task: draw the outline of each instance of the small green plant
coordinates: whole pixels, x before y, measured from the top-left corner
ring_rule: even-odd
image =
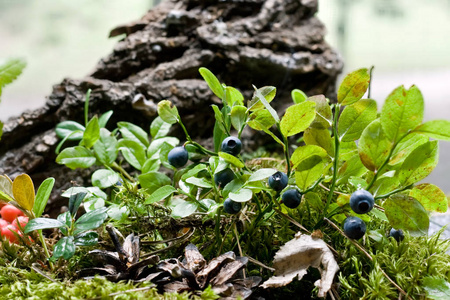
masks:
[[[53,254],[49,261],[55,261],[61,257],[67,260],[75,254],[76,246],[91,246],[97,244],[98,240],[98,233],[92,230],[101,226],[107,217],[106,210],[104,207],[93,210],[76,219],[76,216],[83,199],[86,195],[86,193],[79,193],[72,195],[69,199],[69,210],[59,215],[57,219],[45,218],[35,218],[29,221],[24,229],[24,233],[28,233],[37,230],[57,228],[59,229],[63,236],[53,247]]]

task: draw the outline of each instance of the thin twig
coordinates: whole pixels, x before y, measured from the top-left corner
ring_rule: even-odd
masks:
[[[49,280],[55,283],[57,283],[57,281],[56,280],[52,278],[44,272],[39,268],[36,265],[38,264],[34,263],[33,263],[31,267],[31,269],[32,269],[37,273]]]
[[[327,191],[330,191],[330,189],[325,186],[321,183],[320,182],[319,186]],[[342,195],[346,195],[346,194],[341,192],[335,191],[332,192],[335,194]]]
[[[304,231],[307,231],[305,232],[310,233],[310,231],[308,230],[303,226],[291,217],[281,212],[281,211],[274,207],[273,209],[279,214],[283,217],[288,220],[295,225]]]
[[[266,269],[272,271],[270,272],[274,272],[277,269],[267,266],[266,265],[251,257],[247,256],[246,256],[250,262],[251,262]]]
[[[192,235],[195,230],[195,228],[190,228],[187,232],[182,235],[181,236],[169,239],[156,241],[141,241],[140,243],[144,245],[159,244],[171,242],[184,239],[189,235]],[[138,236],[142,236],[147,234],[142,234]]]
[[[175,243],[171,245],[161,249],[148,253],[141,255],[141,258],[145,258],[167,250],[173,248],[180,243],[181,243],[187,240],[192,236],[195,231],[196,230],[188,231],[188,232],[181,237],[183,237],[182,239],[178,239],[179,243]]]
[[[330,220],[326,218],[324,218],[330,225],[340,232],[343,236],[348,238],[351,243],[352,243],[362,252],[372,261],[373,261],[373,259],[371,255],[360,245],[355,241],[346,236],[344,232],[335,224]],[[394,282],[382,268],[378,265],[376,265],[387,279],[399,290],[399,292],[406,296],[408,299],[412,300],[412,299],[398,284]]]

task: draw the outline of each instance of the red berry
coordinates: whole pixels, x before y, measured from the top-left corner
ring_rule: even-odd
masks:
[[[0,219],[0,231],[1,233],[1,229],[4,227],[5,227],[10,224],[10,223],[3,219]]]
[[[21,228],[23,229],[26,225],[28,222],[29,218],[25,216],[18,216],[17,219],[16,219],[12,222],[12,226],[13,225],[18,228]],[[18,225],[19,222],[20,226],[20,227]]]
[[[1,232],[2,236],[6,237],[11,243],[17,243],[18,241],[17,237],[16,237],[12,231],[16,232],[17,234],[18,230],[15,226],[14,226],[11,224],[4,227],[2,228]]]
[[[5,220],[11,223],[12,222],[19,216],[22,216],[23,214],[21,210],[10,204],[6,204],[0,211],[1,217]]]

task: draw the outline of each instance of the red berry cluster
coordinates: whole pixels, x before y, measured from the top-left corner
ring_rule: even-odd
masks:
[[[14,206],[10,204],[2,204],[0,211],[1,218],[0,219],[0,235],[8,240],[12,243],[18,243],[18,239],[13,232],[15,232],[22,236],[22,233],[19,228],[19,223],[22,230],[28,222],[28,217],[24,216],[23,212]]]

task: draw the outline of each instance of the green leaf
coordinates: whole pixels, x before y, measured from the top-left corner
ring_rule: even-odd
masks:
[[[339,157],[339,161],[344,161],[348,160],[356,154],[358,153],[358,151],[357,146],[355,141],[351,141],[353,142],[341,142],[340,144]]]
[[[251,100],[247,102],[247,107],[248,107],[250,111],[255,111],[263,109],[268,107],[272,108],[269,104],[274,98],[276,94],[276,88],[272,86],[265,86],[257,90],[255,86],[254,89],[255,87],[255,92],[254,92]],[[277,119],[278,115],[277,116],[275,111],[276,118],[275,116],[274,119]],[[273,113],[272,111],[271,114]]]
[[[429,137],[439,140],[450,141],[450,121],[446,120],[431,120],[433,121],[428,121],[414,129],[414,132],[417,132]]]
[[[36,217],[40,217],[42,214],[44,210],[49,198],[55,182],[54,178],[51,177],[44,180],[39,187],[37,193],[36,192],[36,197],[33,208],[33,212],[35,216]]]
[[[100,128],[100,137],[98,141],[94,144],[93,149],[99,161],[106,166],[111,166],[115,161],[118,155],[118,142],[115,136],[111,134],[108,130],[104,128]]]
[[[162,118],[158,116],[152,122],[150,128],[150,133],[153,138],[154,139],[158,139],[166,136],[169,132],[171,128],[172,124],[165,122]]]
[[[217,105],[213,105],[210,107],[212,107],[214,111],[215,117],[217,123],[220,127],[223,132],[226,132],[224,124],[224,119],[222,113]]]
[[[224,131],[224,127],[222,123],[217,120],[216,119],[213,131],[214,151],[216,152],[220,149],[222,141],[229,135]]]
[[[246,202],[250,200],[251,200],[252,196],[253,195],[252,190],[243,188],[235,192],[230,192],[228,195],[228,197],[232,200],[236,202]]]
[[[118,122],[117,124],[120,131],[125,140],[132,140],[142,145],[146,148],[149,146],[149,138],[147,133],[141,128],[140,127],[128,122]]]
[[[147,150],[147,155],[149,158],[154,156],[155,155],[160,152],[160,150],[163,144],[166,143],[172,146],[173,147],[177,146],[180,142],[178,138],[172,137],[162,137],[152,141],[150,145]]]
[[[86,231],[98,228],[106,219],[107,218],[106,207],[102,207],[91,211],[83,215],[75,222],[74,226],[74,230],[73,234],[76,235]]]
[[[252,108],[251,110],[255,110],[255,105],[257,108],[259,103],[261,103],[269,112],[277,124],[280,120],[276,111],[271,107],[270,102],[273,98],[272,97],[272,93],[274,98],[274,96],[276,91],[275,87],[264,87],[260,89],[258,89],[254,86],[253,86],[255,90],[254,94],[254,98],[259,100]],[[268,89],[270,92],[265,93]]]
[[[185,180],[187,183],[192,184],[199,187],[206,188],[211,188],[214,186],[209,181],[204,178],[190,177]]]
[[[410,155],[413,150],[429,141],[429,139],[421,134],[413,132],[406,135],[396,146],[389,161],[389,165],[396,165],[404,162],[405,159]]]
[[[224,99],[224,89],[217,78],[211,71],[206,68],[203,67],[199,69],[199,71],[201,75],[206,82],[213,93],[220,99]]]
[[[427,294],[427,299],[438,300],[446,300],[450,299],[450,283],[443,278],[442,278],[427,276],[428,277],[424,277],[422,281],[422,285],[425,290]]]
[[[97,116],[94,116],[88,123],[85,130],[83,134],[83,137],[80,145],[84,146],[87,148],[91,148],[97,141],[100,137],[100,129]]]
[[[268,168],[261,168],[253,173],[247,180],[247,182],[251,182],[258,181],[265,179],[277,172],[277,170],[276,169]]]
[[[59,228],[63,234],[64,235],[68,235],[68,229],[71,228],[72,224],[72,217],[69,211],[67,211],[63,213],[59,215],[58,214],[57,220],[66,225],[64,226]]]
[[[332,158],[334,155],[334,143],[331,137],[330,131],[327,129],[321,129],[310,127],[305,130],[305,131],[303,136],[305,144],[308,145],[316,145],[326,150],[326,151]]]
[[[383,206],[385,210],[385,213],[392,227],[409,231],[412,236],[427,235],[429,224],[429,218],[427,213],[423,206],[417,200],[412,197],[409,197],[402,194],[394,194],[385,201]]]
[[[338,125],[338,134],[341,140],[345,142],[354,141],[358,139],[363,131],[370,123],[376,119],[377,115],[377,108],[376,101],[369,99],[363,99],[358,101],[352,105],[347,106],[343,111],[339,118]]]
[[[159,188],[155,191],[145,200],[144,204],[150,204],[161,201],[162,200],[168,197],[173,194],[176,190],[173,186],[169,185],[166,185]]]
[[[158,114],[161,118],[161,119],[167,123],[172,124],[173,124],[177,123],[180,118],[176,106],[173,106],[171,102],[167,100],[163,100],[158,103]]]
[[[55,245],[53,249],[53,254],[51,258],[52,261],[56,260],[61,257],[62,257],[67,260],[68,259],[72,257],[75,253],[75,249],[74,238],[73,236],[67,236],[69,237],[64,237],[59,240]]]
[[[435,212],[444,213],[448,210],[448,200],[444,192],[438,187],[432,184],[424,183],[425,184],[420,184],[416,186],[410,191],[409,196],[410,196],[418,200],[427,211],[431,211]]]
[[[379,118],[368,125],[364,130],[362,134],[358,143],[358,150],[359,156],[362,162],[366,168],[374,172],[378,170],[388,158],[393,145],[392,141],[386,136],[384,132]]]
[[[304,102],[307,98],[307,95],[302,91],[298,89],[295,89],[291,91],[291,97],[294,103],[297,104]]]
[[[96,161],[94,154],[88,149],[82,146],[76,146],[74,147],[66,148],[57,156],[56,161],[59,164],[63,164],[72,169],[81,168],[87,168],[93,165]]]
[[[93,186],[96,186],[103,189],[106,188],[116,185],[120,178],[119,174],[111,170],[103,169],[99,169],[94,172],[91,177],[91,181]]]
[[[243,168],[244,167],[244,163],[236,157],[230,154],[223,152],[219,152],[218,155],[221,158],[225,160],[225,162],[229,163],[239,168]]]
[[[130,213],[130,209],[126,206],[125,205],[111,204],[113,205],[109,205],[107,212],[108,216],[112,219],[117,221],[121,221],[125,220]]]
[[[349,105],[354,103],[362,98],[366,91],[369,85],[370,80],[370,76],[369,72],[367,68],[363,68],[355,71],[349,74],[345,77],[338,90],[337,97],[338,102],[342,105]]]
[[[311,101],[307,101],[302,103],[296,104],[288,107],[284,115],[281,120],[280,125],[280,129],[282,134],[287,137],[294,135],[303,131],[308,128],[308,127],[315,118],[316,115],[315,110],[316,103]]]
[[[138,180],[139,180],[141,186],[146,189],[149,194],[151,194],[161,187],[168,185],[171,185],[171,180],[169,177],[162,173],[158,172],[151,172],[143,174],[142,174],[138,176]]]
[[[67,140],[80,140],[83,138],[83,134],[86,128],[82,125],[76,122],[72,121],[64,121],[62,122],[57,124],[55,131],[58,137],[62,139],[68,137]]]
[[[12,186],[13,184],[10,178],[5,175],[0,175],[0,200],[3,200],[7,202],[15,200],[13,199],[13,195]]]
[[[20,59],[8,59],[6,62],[0,65],[0,97],[2,93],[2,90],[6,85],[11,83],[21,74],[23,70],[26,66],[26,62],[24,60]]]
[[[415,183],[423,179],[428,176],[435,167],[437,165],[439,153],[438,148],[438,141],[431,141],[421,145],[412,151],[411,153],[405,160],[399,169],[397,170],[396,175],[399,180],[403,186],[407,186],[411,184]]]
[[[109,120],[113,113],[113,112],[114,111],[110,110],[101,115],[98,121],[99,126],[100,128],[104,128]]]
[[[308,159],[310,157],[317,155],[326,159],[327,155],[326,151],[322,148],[318,146],[314,145],[307,145],[305,146],[301,146],[297,148],[291,156],[290,161],[291,164],[294,169],[304,160]]]
[[[93,246],[97,244],[98,244],[98,233],[93,231],[89,231],[89,232],[82,233],[74,237],[74,242],[76,246]]]
[[[332,124],[332,119],[333,117],[331,109],[324,95],[318,95],[307,98],[309,99],[306,100],[309,101],[316,103],[315,109],[316,111],[316,115],[314,120],[310,125],[310,127],[321,129],[325,129],[329,128]]]
[[[358,154],[356,154],[347,161],[339,168],[338,173],[338,177],[337,184],[340,184],[346,182],[350,177],[354,176],[359,177],[364,174],[367,170],[362,163]]]
[[[24,233],[28,233],[35,230],[47,229],[64,227],[66,225],[65,224],[55,219],[45,218],[34,218],[36,219],[31,219],[27,224],[24,229]]]
[[[260,130],[267,129],[274,125],[276,122],[268,110],[264,109],[251,113],[249,117],[248,126],[256,130]]]
[[[159,169],[161,165],[160,160],[157,158],[151,158],[147,159],[142,167],[142,173],[146,173],[159,170]]]
[[[32,211],[34,205],[35,199],[35,191],[34,186],[32,180],[30,176],[26,174],[22,174],[17,176],[13,182],[12,187],[13,196],[15,201],[23,208],[29,211]]]
[[[416,86],[412,86],[408,91],[402,86],[400,86],[391,93],[387,98],[383,106],[380,117],[383,128],[386,134],[392,141],[397,142],[407,134],[411,130],[415,129],[422,122],[424,111],[424,101],[421,92]]]
[[[225,93],[227,102],[230,107],[234,105],[235,103],[238,105],[243,105],[244,103],[244,98],[241,92],[235,88],[230,86],[227,86],[225,89]]]
[[[329,165],[328,156],[325,150],[319,146],[311,145],[305,145],[297,148],[292,155],[290,161],[292,166],[295,170],[295,177],[297,186],[302,190],[305,190],[317,181],[325,172]]]
[[[135,168],[139,170],[141,170],[147,158],[145,149],[141,146],[143,145],[133,140],[120,139],[118,143],[119,150],[121,151],[126,161]]]
[[[192,214],[197,211],[198,205],[197,203],[189,201],[184,200],[179,198],[173,197],[169,203],[169,207],[172,208],[172,212],[171,216],[174,218],[183,218],[188,216]]]
[[[246,107],[241,105],[237,105],[232,107],[231,112],[231,123],[236,130],[240,132],[245,124],[247,120],[248,115]]]
[[[75,194],[70,195],[68,209],[72,216],[75,216],[83,200],[84,199],[85,199],[88,194],[87,192],[79,192]]]

